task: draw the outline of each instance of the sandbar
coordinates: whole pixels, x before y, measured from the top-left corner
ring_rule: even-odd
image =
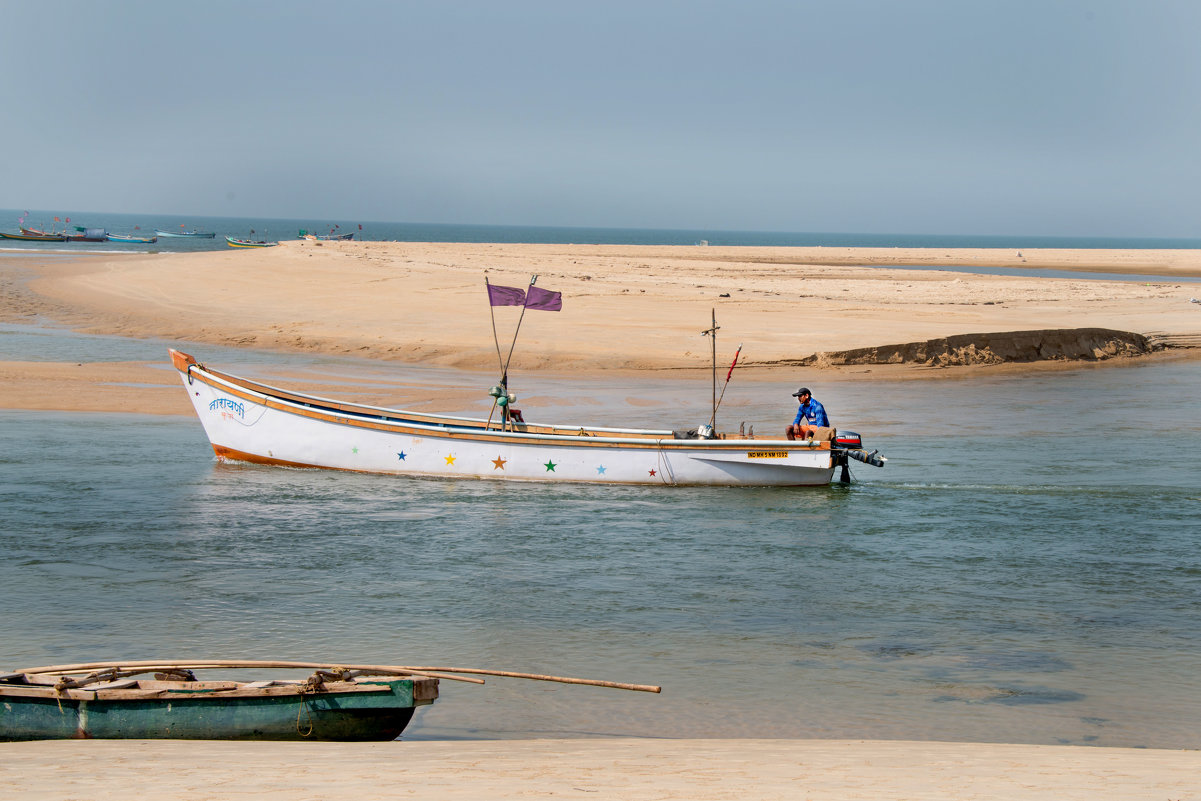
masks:
[[[800,368],[834,375],[849,368],[806,358],[831,353],[959,336],[1041,331],[1052,357],[1020,364],[993,357],[983,341],[961,364],[893,356],[894,362],[857,370],[857,378],[961,376],[975,370],[1039,370],[1131,361],[1122,350],[1079,354],[1057,351],[1056,332],[1098,329],[1130,332],[1170,347],[1151,356],[1195,358],[1201,353],[1201,284],[1201,252],[1188,250],[1024,250],[876,248],[811,248],[290,241],[268,249],[85,256],[71,259],[0,255],[0,322],[49,321],[81,332],[297,353],[348,355],[376,361],[497,372],[520,326],[510,370],[589,375],[698,374],[713,367],[713,342],[702,334],[717,317],[717,361],[724,369],[740,344],[739,375],[745,379],[791,383]],[[4,362],[0,408],[129,410],[130,393],[72,393],[71,382],[96,381],[96,368],[74,364],[41,367],[25,360]],[[186,413],[186,404],[168,399],[169,379],[161,373],[124,364],[112,366],[108,384],[135,382],[149,387],[134,402],[156,413]],[[563,293],[562,312],[488,306],[485,282],[524,288],[535,274],[538,286]],[[1047,271],[1142,276],[1136,280],[1041,277]],[[1021,274],[989,275],[966,270],[1001,267]]]

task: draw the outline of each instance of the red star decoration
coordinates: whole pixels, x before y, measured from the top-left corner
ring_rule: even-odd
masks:
[[[656,470],[652,469],[649,470],[649,475],[653,477],[654,476],[656,475]]]

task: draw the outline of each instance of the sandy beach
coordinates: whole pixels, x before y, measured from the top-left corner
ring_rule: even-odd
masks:
[[[719,324],[718,363],[726,366],[741,343],[740,378],[792,383],[799,369],[831,375],[852,371],[856,378],[958,376],[978,371],[1061,369],[1089,364],[1129,363],[1133,358],[1194,357],[1201,342],[1201,286],[1181,279],[1201,277],[1201,252],[1174,250],[926,250],[918,249],[628,246],[294,241],[266,250],[82,257],[74,259],[0,256],[0,322],[45,320],[90,333],[305,353],[349,355],[383,361],[495,372],[499,360],[483,282],[522,287],[536,274],[540,286],[563,293],[563,311],[525,314],[512,370],[595,375],[673,371],[695,375],[711,366],[710,341],[701,334],[715,313]],[[0,407],[129,410],[130,394],[106,389],[128,381],[147,385],[136,401],[142,411],[187,414],[185,400],[172,390],[173,376],[134,364],[0,363]],[[1146,275],[1145,280],[1108,281],[1036,276],[1037,271]],[[504,352],[518,321],[516,308],[492,309]],[[982,275],[963,269],[1008,268],[1022,275]],[[1141,355],[1138,336],[1167,351]],[[81,380],[98,389],[86,396],[73,390]],[[1092,329],[1136,335],[1114,339]],[[1037,336],[1009,336],[1009,332],[1038,332]]]
[[[763,799],[961,801],[972,799],[1021,799],[1025,801],[1194,801],[1201,796],[1201,752],[896,741],[680,740],[611,739],[393,743],[369,744],[71,741],[0,744],[0,794],[12,801],[154,798],[158,801],[201,801],[238,798],[339,801],[385,798],[439,799],[585,798],[678,801]]]
[[[1201,277],[1201,253],[1190,251],[1024,251],[798,248],[628,247],[624,246],[289,242],[267,250],[56,259],[0,255],[0,321],[12,324],[57,324],[82,332],[301,353],[350,355],[390,363],[495,371],[498,362],[483,282],[521,287],[536,273],[539,286],[563,292],[563,311],[526,313],[513,369],[583,376],[700,375],[710,368],[709,342],[702,334],[715,310],[721,328],[717,361],[723,369],[741,342],[740,378],[792,386],[798,376],[924,379],[1132,364],[1152,359],[1196,359],[1201,331],[1201,285],[1179,279]],[[1153,799],[1163,801],[1201,800],[1201,751],[891,741],[606,739],[326,744],[77,741],[0,744],[0,796],[11,799],[220,799],[245,797],[290,799],[591,797],[631,799]],[[160,363],[0,360],[0,409],[192,414],[176,375]],[[1040,270],[1148,276],[1142,280],[1102,281],[1033,275]],[[1025,362],[1022,349],[998,333],[1042,331],[1033,347],[1046,358]],[[392,392],[383,379],[341,389],[357,400],[376,401]],[[517,309],[495,309],[502,342],[512,335]],[[988,276],[955,268],[1012,268],[1032,274]],[[1137,335],[1121,341],[1074,333],[1084,328]],[[837,353],[877,351],[877,362],[841,361]],[[887,346],[939,341],[947,345],[888,350]],[[1139,336],[1155,345],[1148,354],[1136,348]],[[328,395],[338,388],[304,385]]]

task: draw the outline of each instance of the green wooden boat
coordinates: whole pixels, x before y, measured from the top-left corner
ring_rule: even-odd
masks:
[[[440,678],[483,685],[482,675],[658,693],[660,686],[462,667],[424,667],[288,661],[207,660],[203,661],[145,660],[73,664],[23,669],[0,675],[0,741],[59,739],[183,739],[383,741],[396,739],[409,723],[416,708],[436,701]],[[197,680],[194,671],[245,669],[264,671],[301,668],[316,670],[308,679],[273,679],[248,682]],[[153,673],[153,679],[133,678]]]
[[[367,678],[358,671],[330,666],[303,680],[223,681],[198,681],[190,670],[167,666],[151,679],[133,679],[128,674],[151,671],[110,668],[81,679],[62,674],[27,672],[0,674],[0,741],[59,739],[174,739],[388,741],[396,739],[411,720],[416,707],[432,703],[438,696],[438,678],[426,676]]]

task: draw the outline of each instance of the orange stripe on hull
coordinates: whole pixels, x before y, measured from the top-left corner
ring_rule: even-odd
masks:
[[[244,452],[224,446],[213,444],[213,449],[218,459],[286,467],[320,469],[328,469],[318,465],[308,464],[272,458]]]

